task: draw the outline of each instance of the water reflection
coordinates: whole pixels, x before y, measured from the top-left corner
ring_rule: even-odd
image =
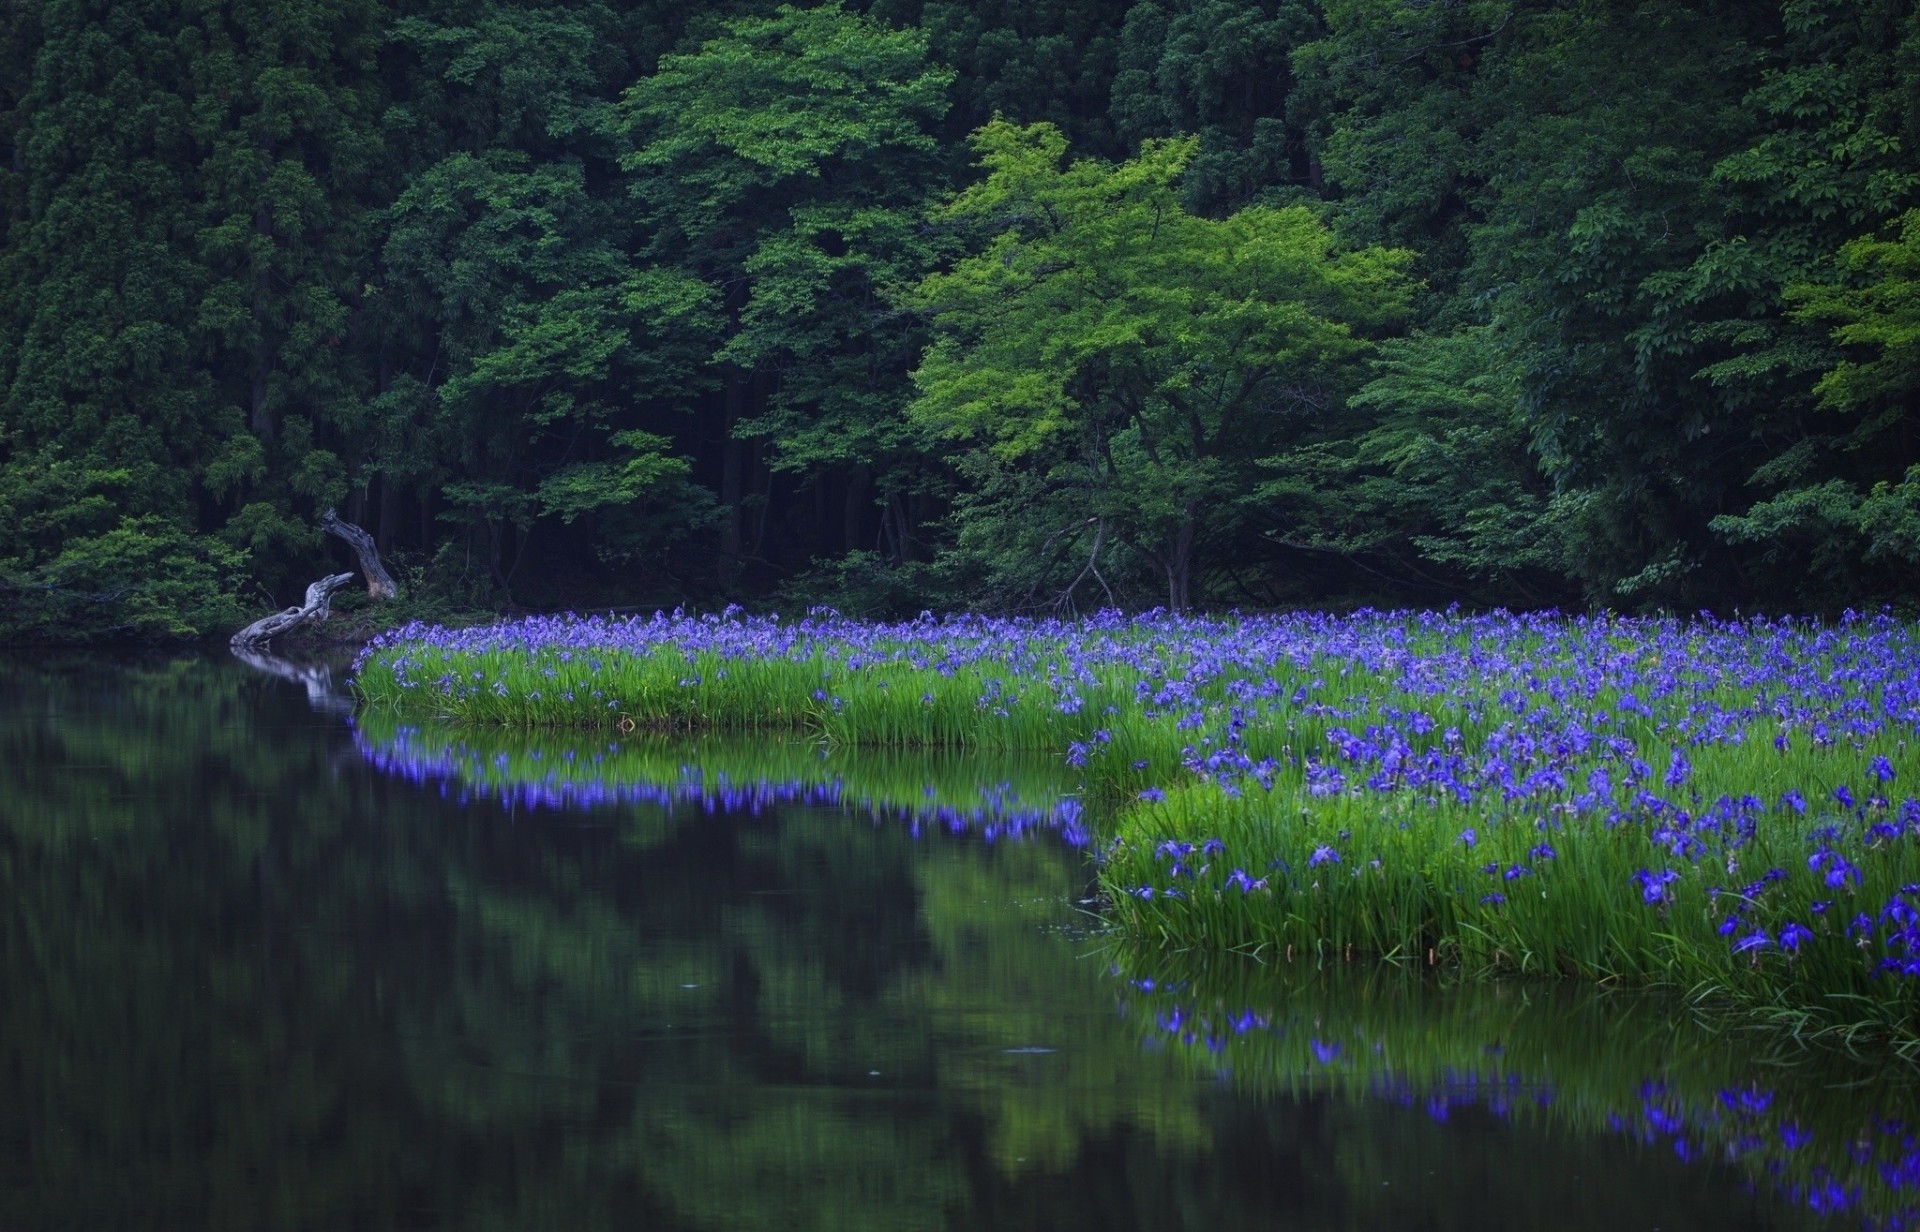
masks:
[[[356,719],[356,745],[371,765],[462,802],[492,797],[503,805],[564,810],[627,804],[689,806],[704,812],[758,812],[778,806],[805,805],[842,808],[905,825],[915,835],[924,827],[976,833],[989,841],[1047,833],[1076,848],[1088,844],[1081,803],[1059,759],[984,751],[836,749],[792,739],[715,737],[693,740],[654,735],[479,729],[402,722],[377,711]]]
[[[1567,984],[1444,984],[1415,969],[1264,965],[1235,957],[1188,961],[1123,949],[1113,968],[1123,1014],[1145,1047],[1251,1094],[1396,1105],[1441,1126],[1469,1117],[1616,1140],[1687,1165],[1723,1165],[1741,1176],[1745,1190],[1862,1228],[1896,1230],[1920,1226],[1919,1070],[1894,1058],[1853,1057],[1695,1015],[1676,997]]]
[[[291,658],[259,648],[230,647],[232,657],[253,671],[299,685],[305,690],[310,708],[317,712],[345,717],[353,713],[356,705],[352,694],[343,683],[347,656],[333,656],[337,661],[311,656]]]
[[[216,658],[0,664],[0,1218],[12,1229],[340,1227],[1101,1229],[1373,1226],[1758,1229],[1803,1226],[1804,1211],[1739,1190],[1752,1170],[1633,1141],[1600,1115],[1617,1091],[1573,1068],[1580,1050],[1621,1052],[1620,1075],[1663,1078],[1677,1099],[1760,1089],[1736,1050],[1667,1013],[1517,1013],[1512,990],[1374,989],[1320,1002],[1297,990],[1277,998],[1130,967],[1119,975],[1077,901],[1089,892],[1086,856],[1055,842],[984,842],[985,824],[872,824],[869,809],[979,808],[966,762],[861,762],[766,745],[756,753],[623,742],[608,781],[675,786],[680,766],[702,766],[698,788],[528,810],[509,785],[561,783],[604,745],[464,743],[446,771],[389,773],[451,752],[442,737],[358,729],[309,708],[306,687]],[[1817,1143],[1890,1105],[1781,1071],[1764,1075],[1770,1110],[1792,1111]],[[1448,1085],[1445,1122],[1428,1115],[1438,1074],[1496,1040],[1522,1095],[1504,1120]],[[715,783],[750,784],[769,765],[789,784],[839,784],[832,808],[764,797],[757,812],[715,797]],[[995,765],[983,776],[1036,809],[1070,795],[1047,771]],[[1405,1091],[1348,1066],[1377,1045],[1404,1065]]]

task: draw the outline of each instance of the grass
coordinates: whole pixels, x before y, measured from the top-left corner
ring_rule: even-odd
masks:
[[[796,623],[734,616],[535,620],[477,630],[402,629],[368,647],[354,681],[370,712],[440,716],[460,724],[795,734],[840,747],[1042,751],[1059,759],[1093,809],[1115,923],[1164,946],[1398,958],[1464,967],[1694,987],[1813,1022],[1913,1039],[1920,1012],[1920,699],[1920,634],[1891,618],[1736,622],[1362,612],[1353,616],[1012,622],[969,617],[869,626],[821,614]]]

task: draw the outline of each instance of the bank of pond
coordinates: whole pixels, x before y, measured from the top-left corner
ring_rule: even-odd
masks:
[[[729,612],[702,616],[536,618],[465,630],[409,625],[372,642],[354,664],[362,731],[405,762],[464,789],[526,795],[676,789],[690,799],[742,791],[825,792],[935,825],[991,810],[1004,827],[1050,826],[1096,850],[1105,918],[1141,949],[1238,951],[1279,962],[1392,961],[1468,974],[1502,971],[1676,987],[1787,1032],[1873,1035],[1911,1053],[1920,1034],[1920,629],[1883,614],[1833,622],[1379,612],[1213,617],[1108,615],[1057,621],[954,617],[875,625],[818,612],[794,621]],[[724,784],[632,764],[620,736],[642,730],[743,738],[765,765]],[[949,749],[952,768],[936,783],[867,755],[849,780],[819,748]],[[525,765],[505,751],[483,752],[489,729],[568,729],[580,746]],[[996,757],[1045,753],[1052,773],[1036,783],[996,776]],[[1019,807],[987,810],[983,785]],[[454,724],[424,739],[423,720]]]

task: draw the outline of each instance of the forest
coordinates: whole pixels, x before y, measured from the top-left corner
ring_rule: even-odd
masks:
[[[328,509],[373,534],[413,613],[741,605],[879,616],[958,608],[1015,613],[1374,606],[1806,613],[1920,605],[1920,7],[1905,0],[860,0],[801,5],[653,0],[13,0],[0,11],[0,641],[163,639],[221,633],[288,600],[347,556],[320,528]]]

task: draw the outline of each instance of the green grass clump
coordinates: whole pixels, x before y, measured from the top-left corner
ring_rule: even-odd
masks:
[[[1484,810],[1409,796],[1317,798],[1299,790],[1232,794],[1215,784],[1195,784],[1125,808],[1118,819],[1101,876],[1122,931],[1175,947],[1204,947],[1303,960],[1387,957],[1419,964],[1679,986],[1762,1006],[1793,1006],[1813,1025],[1874,1025],[1891,1036],[1911,1036],[1920,1002],[1914,981],[1882,967],[1894,930],[1880,913],[1920,871],[1911,851],[1885,851],[1833,888],[1805,868],[1808,856],[1860,824],[1833,814],[1772,809],[1755,818],[1755,838],[1698,862],[1676,860],[1646,824],[1544,814],[1532,823],[1490,819]]]

